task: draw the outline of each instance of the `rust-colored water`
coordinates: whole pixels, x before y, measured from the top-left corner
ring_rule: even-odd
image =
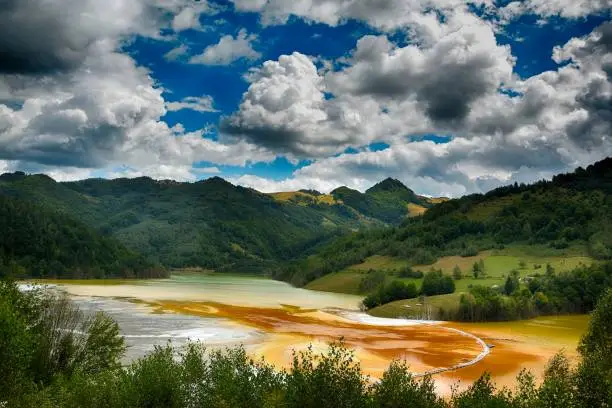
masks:
[[[488,371],[499,385],[512,385],[515,377],[522,368],[530,369],[536,374],[541,374],[548,359],[563,348],[569,356],[575,358],[575,348],[588,322],[587,316],[572,316],[538,319],[522,322],[482,324],[399,322],[386,319],[371,319],[356,311],[346,312],[355,302],[354,298],[341,295],[337,297],[296,289],[274,282],[259,280],[255,283],[233,277],[226,283],[219,276],[212,278],[203,277],[186,282],[181,280],[107,286],[95,285],[60,285],[75,296],[126,297],[152,307],[151,311],[158,313],[176,313],[223,321],[239,330],[246,328],[261,334],[244,341],[248,351],[256,356],[262,356],[279,367],[289,367],[293,350],[300,350],[312,345],[316,349],[324,349],[329,342],[343,338],[346,345],[354,349],[364,371],[375,377],[381,375],[392,359],[405,359],[416,374],[453,367],[478,360],[475,364],[434,375],[440,391],[446,394],[457,381],[465,385],[479,377],[484,371]],[[487,350],[483,343],[495,346],[481,359]]]

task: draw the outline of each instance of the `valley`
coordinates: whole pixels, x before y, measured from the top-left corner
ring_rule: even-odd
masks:
[[[292,351],[305,351],[310,345],[316,350],[325,350],[328,343],[342,339],[345,345],[353,350],[364,372],[374,377],[380,377],[393,359],[404,359],[415,374],[441,371],[433,377],[441,394],[450,394],[451,386],[459,382],[468,384],[474,381],[485,371],[490,372],[495,382],[501,385],[511,385],[521,368],[531,369],[539,377],[545,362],[561,349],[566,349],[570,358],[575,358],[574,350],[588,322],[587,316],[562,316],[538,319],[512,324],[465,324],[372,318],[358,310],[359,297],[298,289],[267,279],[220,275],[196,276],[192,274],[177,274],[166,280],[135,282],[99,282],[95,284],[47,281],[69,293],[76,303],[88,309],[105,311],[117,320],[128,343],[127,361],[144,356],[155,345],[164,345],[168,340],[179,346],[190,340],[200,342],[210,348],[244,345],[248,353],[257,358],[262,357],[279,368],[291,368]]]
[[[557,368],[568,376],[594,357],[585,354],[583,335],[593,332],[591,321],[607,322],[605,296],[612,296],[612,158],[584,168],[529,185],[515,184],[479,194],[450,199],[421,197],[395,179],[385,179],[364,192],[341,186],[326,194],[311,190],[266,194],[213,177],[196,183],[158,181],[147,178],[58,182],[44,175],[2,174],[0,180],[0,279],[0,325],[17,333],[6,336],[8,354],[32,363],[22,365],[26,378],[31,372],[61,372],[75,379],[71,364],[94,364],[98,350],[107,362],[85,374],[85,381],[125,381],[133,386],[130,375],[159,376],[167,370],[189,370],[195,365],[222,362],[215,370],[251,370],[270,373],[287,388],[299,380],[303,369],[317,378],[319,370],[331,370],[333,376],[351,375],[370,392],[397,374],[409,387],[424,386],[415,396],[468,397],[475,387],[484,387],[491,392],[529,380],[534,387],[547,384]],[[35,354],[11,352],[36,343],[55,366],[37,367]],[[228,386],[227,373],[217,378]],[[12,286],[15,279],[20,282],[21,291]],[[251,384],[259,377],[247,375]]]

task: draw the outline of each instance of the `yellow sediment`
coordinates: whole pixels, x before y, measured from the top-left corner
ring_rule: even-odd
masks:
[[[359,322],[325,311],[283,304],[275,307],[240,306],[214,302],[186,300],[156,300],[159,291],[149,293],[128,289],[121,291],[110,288],[86,286],[72,290],[75,294],[113,297],[121,293],[131,301],[150,306],[156,313],[173,312],[198,316],[224,318],[236,325],[252,327],[265,334],[245,345],[252,356],[263,356],[269,362],[279,367],[290,368],[292,350],[302,350],[312,343],[315,350],[323,350],[328,343],[343,338],[345,344],[353,349],[365,373],[377,377],[383,373],[393,359],[405,359],[415,373],[419,373],[456,366],[473,360],[483,352],[483,345],[464,333],[469,333],[495,347],[482,360],[473,365],[434,375],[441,393],[448,394],[450,385],[459,381],[466,386],[477,378],[485,371],[489,371],[499,385],[513,385],[516,375],[524,368],[530,369],[537,375],[541,374],[546,363],[559,350],[564,349],[569,358],[576,358],[575,348],[588,322],[588,316],[544,318],[521,322],[477,324],[447,323],[404,326],[379,326]]]

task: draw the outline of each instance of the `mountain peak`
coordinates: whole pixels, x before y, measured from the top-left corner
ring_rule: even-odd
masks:
[[[341,186],[331,191],[330,194],[333,196],[340,194],[346,194],[357,193],[361,194],[359,191],[352,189],[346,186]]]
[[[13,181],[22,179],[28,176],[25,173],[20,171],[17,171],[13,173],[4,173],[0,175],[0,181]]]
[[[234,185],[221,177],[217,176],[214,176],[198,182],[199,183],[210,185],[219,185],[232,186]]]
[[[396,179],[389,177],[373,186],[366,191],[366,193],[386,192],[401,191],[408,191],[412,193],[413,192],[400,181]]]

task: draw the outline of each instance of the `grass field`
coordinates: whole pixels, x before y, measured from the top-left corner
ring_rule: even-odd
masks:
[[[362,279],[370,269],[377,270],[389,270],[398,269],[409,265],[408,261],[402,259],[385,256],[375,255],[366,259],[363,263],[351,266],[341,271],[329,274],[309,283],[305,289],[339,293],[360,294],[359,285]],[[417,281],[420,287],[420,280],[409,280],[401,279],[404,281]],[[395,276],[389,275],[387,280],[391,281]]]
[[[299,191],[294,192],[284,192],[272,193],[270,194],[275,200],[280,201],[291,201],[300,205],[308,205],[311,203],[322,203],[330,205],[337,203],[334,197],[328,194],[316,195],[311,194]]]
[[[377,307],[368,311],[368,314],[378,317],[397,318],[420,319],[425,319],[429,317],[427,311],[430,310],[430,313],[435,313],[437,309],[443,308],[447,310],[454,308],[459,302],[461,294],[456,292],[452,294],[427,297],[423,303],[418,299],[410,299],[393,302]]]
[[[413,203],[408,203],[407,206],[408,212],[408,216],[410,217],[414,217],[422,215],[427,211],[427,208]]]
[[[456,307],[461,294],[467,292],[472,285],[490,286],[503,285],[508,274],[513,270],[517,270],[522,277],[537,273],[544,273],[548,263],[558,272],[572,270],[581,264],[590,265],[594,259],[583,255],[586,249],[578,247],[558,250],[546,247],[528,246],[515,246],[500,250],[485,251],[471,257],[449,256],[440,258],[432,265],[414,265],[413,269],[427,272],[432,268],[441,270],[450,275],[456,265],[463,271],[464,278],[455,281],[456,289],[455,294],[430,297],[427,302],[430,308],[448,308]],[[423,279],[401,278],[390,272],[410,265],[405,259],[376,255],[366,259],[363,263],[349,267],[341,271],[326,275],[308,284],[307,289],[331,292],[366,295],[359,292],[360,282],[369,270],[380,270],[389,271],[386,281],[399,280],[406,283],[413,282],[419,289]],[[372,315],[384,317],[398,317],[402,316],[415,317],[424,313],[417,305],[418,299],[411,299],[391,303],[371,310]],[[483,259],[486,274],[484,278],[475,279],[472,274],[472,265]]]

